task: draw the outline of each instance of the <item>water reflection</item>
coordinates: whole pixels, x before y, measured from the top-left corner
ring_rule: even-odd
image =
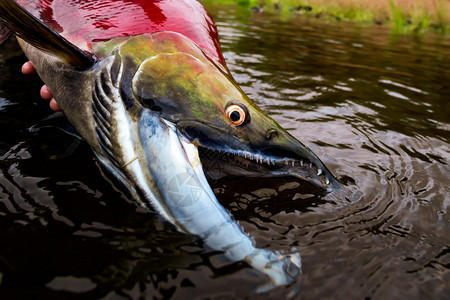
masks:
[[[449,252],[450,238],[449,205],[449,151],[450,39],[434,36],[397,36],[390,34],[387,28],[344,23],[326,24],[314,19],[296,18],[286,21],[267,15],[237,12],[230,6],[218,7],[207,3],[218,24],[224,55],[231,70],[250,97],[294,135],[311,147],[344,184],[343,192],[326,196],[318,194],[311,187],[292,179],[266,180],[225,180],[212,182],[215,193],[260,247],[289,251],[295,246],[302,255],[303,275],[296,285],[302,287],[298,295],[300,299],[344,298],[447,298],[450,290]],[[265,295],[255,296],[249,290],[266,280],[242,262],[230,263],[221,254],[205,250],[192,238],[172,231],[157,218],[139,210],[118,190],[113,190],[98,168],[89,148],[72,133],[63,119],[57,116],[46,120],[50,112],[37,96],[40,84],[37,80],[19,75],[20,65],[24,60],[12,42],[7,52],[0,57],[3,72],[0,81],[2,139],[0,143],[0,241],[0,296],[23,296],[99,298],[218,298],[225,297],[280,298],[296,287],[281,288]]]

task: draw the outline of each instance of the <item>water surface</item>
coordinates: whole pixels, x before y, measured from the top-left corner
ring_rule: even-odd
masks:
[[[76,137],[61,115],[52,113],[38,96],[41,83],[36,77],[20,75],[20,66],[26,60],[11,39],[0,53],[0,130],[0,298],[36,297],[45,298],[104,298],[108,299],[171,298],[175,299],[245,297],[266,299],[283,297],[291,290],[299,286],[298,299],[348,298],[397,299],[450,298],[450,178],[449,174],[450,110],[450,39],[438,36],[394,35],[386,27],[342,22],[327,24],[319,20],[299,16],[285,19],[269,14],[255,14],[228,6],[217,6],[207,2],[207,7],[215,19],[219,28],[224,56],[232,72],[249,96],[284,127],[313,150],[345,186],[340,193],[326,196],[314,195],[306,184],[293,179],[259,180],[228,179],[212,183],[218,198],[255,240],[257,246],[287,252],[297,249],[302,257],[302,276],[293,286],[279,288],[264,295],[255,295],[252,290],[266,279],[242,262],[230,263],[219,253],[206,250],[194,238],[174,232],[153,215],[140,210],[104,177],[87,145]]]

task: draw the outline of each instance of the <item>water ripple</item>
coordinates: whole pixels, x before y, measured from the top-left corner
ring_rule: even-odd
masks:
[[[300,287],[299,299],[343,298],[425,298],[442,299],[448,297],[450,226],[449,142],[450,40],[431,35],[421,37],[392,35],[382,26],[355,25],[343,22],[330,25],[317,20],[293,17],[289,22],[236,9],[232,6],[218,7],[211,1],[207,1],[219,27],[224,55],[230,69],[249,96],[282,125],[314,151],[343,184],[341,191],[325,195],[296,178],[264,179],[227,179],[211,183],[222,204],[254,239],[257,246],[285,252],[299,251],[302,257],[302,276],[292,288]],[[15,84],[23,59],[17,56],[17,47],[6,45],[15,51],[0,56],[5,71],[0,81],[0,109],[2,116],[3,135],[0,144],[0,205],[1,241],[8,241],[8,246],[0,249],[0,272],[1,290],[23,290],[42,292],[50,298],[60,294],[91,298],[258,298],[249,291],[266,280],[245,264],[227,262],[222,253],[206,250],[194,238],[172,231],[155,216],[136,208],[120,191],[112,189],[95,164],[90,148],[53,126],[48,126],[48,130],[30,131],[49,111],[35,99],[41,83],[35,79],[24,78],[20,84]],[[281,288],[260,297],[282,298],[289,292],[289,288]]]

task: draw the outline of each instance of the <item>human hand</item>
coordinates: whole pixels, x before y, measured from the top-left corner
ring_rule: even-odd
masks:
[[[50,100],[50,101],[49,105],[51,109],[55,111],[59,111],[61,110],[55,99],[54,99],[52,94],[49,88],[45,85],[41,88],[40,92],[40,96],[45,100]],[[32,63],[33,62],[27,61],[29,62],[24,63],[22,67],[22,73],[25,74],[32,74],[36,71]]]

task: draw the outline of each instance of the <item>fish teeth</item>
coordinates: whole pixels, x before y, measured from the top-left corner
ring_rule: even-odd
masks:
[[[330,182],[328,178],[326,180],[326,184],[329,184]]]
[[[319,168],[317,174],[318,176],[322,174],[322,170],[320,169]]]
[[[296,166],[295,165],[295,162],[293,160],[292,162],[292,167]]]
[[[300,160],[300,163],[303,168],[303,160]]]

